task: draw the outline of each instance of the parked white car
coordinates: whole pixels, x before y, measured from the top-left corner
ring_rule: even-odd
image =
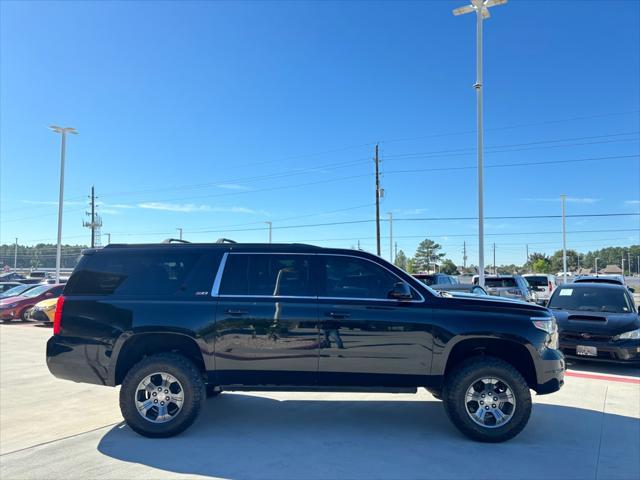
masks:
[[[557,277],[551,274],[525,274],[524,277],[530,285],[532,289],[536,294],[539,303],[543,304],[547,302],[556,288],[557,286]]]

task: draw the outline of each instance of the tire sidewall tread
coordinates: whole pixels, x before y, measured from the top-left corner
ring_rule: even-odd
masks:
[[[477,441],[493,443],[506,441],[518,435],[524,428],[528,422],[531,413],[532,405],[531,395],[528,384],[520,372],[513,366],[505,361],[495,357],[487,356],[479,356],[467,360],[460,364],[446,379],[442,397],[446,414],[457,428],[464,434],[472,439]],[[516,398],[516,407],[514,415],[508,423],[501,427],[493,428],[484,428],[474,422],[467,413],[464,401],[467,391],[472,381],[479,376],[495,376],[507,382],[511,388]]]
[[[179,434],[191,425],[199,414],[206,396],[205,387],[201,372],[188,358],[176,353],[162,353],[146,357],[132,367],[128,372],[122,384],[120,392],[120,408],[123,416],[128,426],[141,435],[153,438],[162,438],[169,437]],[[146,376],[157,372],[166,372],[175,377],[181,384],[184,391],[185,399],[181,410],[175,418],[165,423],[153,423],[144,419],[137,410],[135,404],[135,392],[141,380]]]

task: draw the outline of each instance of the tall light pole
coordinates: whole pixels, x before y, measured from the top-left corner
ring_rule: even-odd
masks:
[[[57,245],[56,256],[56,262],[55,281],[59,284],[61,263],[61,246],[62,224],[63,212],[64,190],[64,177],[65,157],[66,137],[67,133],[75,135],[79,133],[73,127],[61,127],[53,125],[48,127],[55,132],[61,134],[61,158],[60,181],[58,215]]]
[[[483,36],[482,32],[483,24],[483,20],[490,17],[489,7],[507,3],[507,0],[470,0],[472,4],[452,10],[455,16],[475,12],[477,19],[477,30],[476,34],[477,46],[477,78],[475,86],[477,99],[477,142],[478,186],[478,222],[479,244],[479,284],[484,287],[485,283],[484,278],[484,219],[483,168],[483,112],[482,89],[482,44]]]
[[[393,247],[393,219],[392,212],[388,212],[389,224],[389,236],[390,234],[389,246],[390,262],[394,264]]]
[[[111,233],[106,233],[107,239],[107,244],[108,246],[111,242]]]
[[[175,228],[179,231],[179,239],[182,240],[183,238],[183,228],[179,227]]]
[[[595,257],[594,259],[594,263],[595,275],[598,276],[598,261],[599,257]]]
[[[273,222],[269,221],[264,222],[268,225],[269,239],[269,243],[272,243],[272,223]]]
[[[563,283],[567,284],[567,266],[566,243],[566,214],[565,209],[566,199],[566,195],[562,194],[561,196],[562,208],[562,233],[563,255]]]
[[[17,261],[18,243],[18,239],[16,236],[15,241],[14,260],[14,273],[17,272]]]

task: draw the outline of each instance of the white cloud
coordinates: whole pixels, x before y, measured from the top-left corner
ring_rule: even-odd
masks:
[[[245,207],[238,206],[224,207],[211,207],[210,205],[200,204],[177,204],[161,202],[144,202],[137,205],[139,208],[164,211],[189,213],[196,212],[236,213],[256,215],[269,215],[265,210],[257,210]]]
[[[206,211],[210,211],[210,207],[206,205],[186,204],[176,204],[161,202],[144,202],[137,205],[139,208],[146,209],[166,211],[177,212],[189,212]]]
[[[238,184],[235,184],[232,183],[228,184],[220,184],[216,186],[223,189],[232,190],[250,190],[250,187]]]
[[[101,208],[98,213],[102,214],[113,215],[119,215],[123,213],[122,210],[106,208]]]
[[[640,200],[627,200],[623,203],[625,203],[625,205],[640,205]]]

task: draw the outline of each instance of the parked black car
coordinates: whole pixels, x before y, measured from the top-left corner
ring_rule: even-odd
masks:
[[[558,322],[560,337],[560,347],[567,357],[625,363],[640,363],[640,319],[632,297],[626,287],[618,284],[602,283],[571,283],[558,287],[549,301],[548,305],[553,312]]]
[[[436,285],[455,285],[459,283],[456,277],[450,275],[439,273],[434,274],[420,273],[415,273],[411,275],[418,279],[425,284],[432,287]]]
[[[488,296],[459,298],[441,296],[392,264],[365,252],[300,245],[250,244],[158,244],[150,245],[115,245],[85,251],[59,300],[54,321],[54,335],[47,343],[47,366],[57,378],[113,386],[121,384],[120,403],[123,416],[132,429],[151,438],[175,435],[191,425],[200,410],[206,393],[216,394],[223,390],[321,390],[415,392],[421,385],[443,400],[447,415],[463,433],[479,441],[498,442],[514,437],[525,427],[531,412],[530,388],[541,394],[557,391],[563,385],[564,359],[557,347],[556,322],[547,308]]]

